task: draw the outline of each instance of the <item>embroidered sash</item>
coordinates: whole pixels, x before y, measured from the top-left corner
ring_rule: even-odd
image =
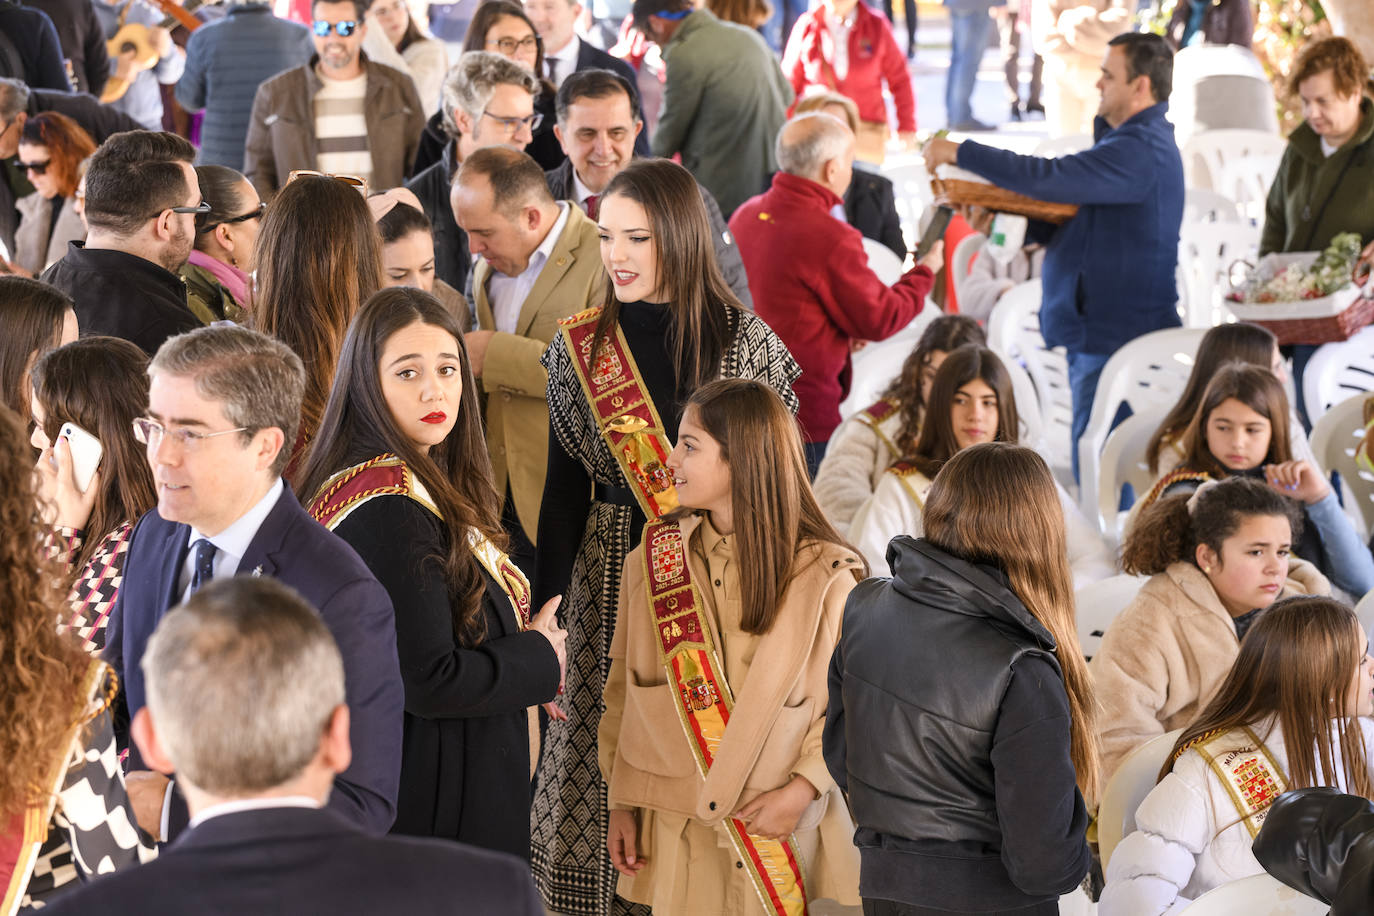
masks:
[[[1194,747],[1225,786],[1237,812],[1249,831],[1252,838],[1257,835],[1273,803],[1287,788],[1287,781],[1282,770],[1268,750],[1249,727],[1243,727],[1246,742],[1237,747],[1235,730],[1199,742]]]
[[[1143,500],[1136,511],[1137,515],[1160,497],[1170,486],[1183,481],[1195,481],[1199,483],[1207,482],[1213,478],[1204,472],[1177,469],[1162,477],[1157,481]]]
[[[912,462],[905,460],[899,460],[887,468],[885,472],[895,476],[906,492],[920,510],[924,511],[924,502],[933,484]],[[912,477],[919,478],[917,482],[913,483]]]
[[[423,485],[400,459],[392,454],[384,454],[331,476],[311,503],[308,512],[331,532],[353,511],[371,499],[382,495],[403,495],[413,500],[441,519],[441,514]],[[507,595],[515,611],[518,628],[524,631],[530,623],[531,590],[527,579],[510,558],[478,531],[470,529],[467,536],[469,550]]]
[[[900,452],[893,440],[881,429],[881,424],[894,415],[899,411],[900,405],[897,401],[884,398],[859,412],[858,417],[859,421],[870,428],[884,445],[889,449],[890,454],[897,456]]]
[[[677,495],[666,463],[672,447],[661,419],[642,379],[620,328],[616,326],[601,342],[594,357],[591,350],[601,308],[592,308],[561,320],[559,329],[582,388],[595,416],[602,435],[647,518],[658,518],[678,507]]]
[[[653,626],[658,636],[659,657],[681,702],[674,704],[703,778],[710,770],[730,717],[734,700],[706,619],[702,596],[691,580],[683,534],[677,522],[649,522],[644,531],[645,577]],[[755,888],[767,912],[776,916],[805,916],[807,908],[802,870],[791,839],[780,841],[749,835],[743,822],[729,816],[723,821],[739,860],[746,863]]]

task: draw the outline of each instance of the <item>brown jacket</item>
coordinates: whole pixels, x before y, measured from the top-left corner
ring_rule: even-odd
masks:
[[[315,70],[317,55],[306,65],[279,73],[257,89],[246,140],[244,172],[264,199],[270,198],[294,169],[316,169],[317,153],[313,99],[323,85]],[[370,189],[384,190],[401,185],[414,158],[426,120],[412,79],[402,72],[367,59],[365,54],[361,55],[367,78],[365,113],[373,169]]]
[[[1212,698],[1237,657],[1240,643],[1232,620],[1205,575],[1192,563],[1178,561],[1150,579],[1107,629],[1100,649],[1088,665],[1101,709],[1098,719],[1104,779],[1109,778],[1127,754],[1157,735],[1188,725]],[[1279,598],[1300,594],[1330,595],[1329,582],[1313,565],[1294,557],[1290,562],[1289,578]]]

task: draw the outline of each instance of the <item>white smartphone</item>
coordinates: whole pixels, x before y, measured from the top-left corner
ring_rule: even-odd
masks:
[[[103,447],[96,437],[73,423],[67,422],[60,428],[59,437],[67,438],[73,461],[73,472],[78,489],[83,493],[87,491],[103,455]]]

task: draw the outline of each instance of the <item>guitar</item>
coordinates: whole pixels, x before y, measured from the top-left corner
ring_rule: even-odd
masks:
[[[100,97],[101,102],[110,103],[122,97],[138,74],[155,66],[160,58],[154,46],[152,28],[139,23],[123,23],[128,7],[121,17],[121,24],[114,36],[107,41],[107,52],[112,59],[118,59],[121,55],[132,54],[133,71],[128,77],[110,76]],[[169,29],[179,24],[192,32],[204,23],[191,14],[198,8],[220,2],[217,0],[188,0],[184,6],[169,0],[131,0],[131,2],[145,2],[167,15],[157,28]]]

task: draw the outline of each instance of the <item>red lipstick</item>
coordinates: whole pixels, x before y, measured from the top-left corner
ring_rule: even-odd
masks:
[[[444,422],[447,418],[445,413],[441,411],[435,411],[421,418],[421,422],[433,424],[438,424]]]

